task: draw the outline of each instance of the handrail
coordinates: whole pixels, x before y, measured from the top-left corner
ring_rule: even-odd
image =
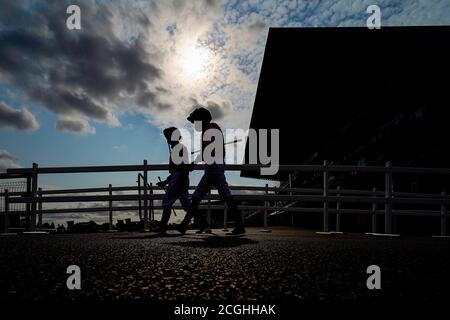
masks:
[[[139,171],[168,171],[168,164],[149,164],[147,165],[124,165],[102,166],[65,167],[50,167],[28,168],[15,168],[7,169],[7,174],[30,174],[34,173],[41,174],[72,173],[114,172]],[[386,172],[386,167],[382,166],[357,166],[335,165],[328,165],[326,168],[321,165],[279,165],[279,171],[319,172],[326,170],[330,172],[350,172],[354,171],[359,172],[382,173]],[[450,169],[446,168],[426,168],[404,167],[391,167],[390,170],[393,173],[413,173],[436,174],[450,174]],[[265,165],[243,164],[225,164],[224,167],[226,171],[256,171],[270,166]],[[198,164],[194,170],[204,170],[205,164]]]
[[[122,201],[153,200],[163,200],[164,194],[135,195],[97,195],[65,196],[31,197],[9,197],[9,203],[46,203],[69,202]],[[307,195],[286,195],[264,194],[254,195],[256,194],[237,194],[233,197],[237,200],[258,201],[293,201],[316,202],[322,202],[326,200],[333,202],[374,203],[384,203],[386,200],[382,197],[339,196]],[[391,203],[404,204],[450,204],[450,198],[446,197],[438,198],[398,198],[392,198]],[[205,200],[221,200],[220,196],[216,194],[205,195]]]
[[[268,188],[261,186],[229,186],[230,190],[247,191],[264,191],[266,190],[276,192],[284,192],[307,193],[316,193],[320,194],[323,190],[316,188],[291,188],[269,187]],[[81,193],[108,192],[110,188],[106,187],[100,187],[98,188],[89,188],[67,189],[60,189],[46,190],[38,191],[37,194],[43,194],[41,195],[52,194],[60,194]],[[342,193],[351,194],[371,195],[374,191],[366,190],[342,190]],[[125,186],[123,187],[112,187],[111,190],[114,191],[134,191],[139,189],[135,186]],[[26,195],[26,192],[10,192],[9,195]],[[153,190],[159,191],[163,191],[165,189],[157,186],[152,186]],[[338,191],[335,189],[330,189],[329,192],[331,193],[335,193]],[[196,186],[190,186],[188,190],[195,190]],[[382,195],[385,193],[380,191],[376,193]],[[1,191],[0,196],[4,195]],[[427,194],[423,194],[424,196]]]
[[[292,188],[270,187],[267,188],[263,186],[229,186],[230,190],[247,191],[264,191],[266,190],[279,193],[284,192],[322,194],[322,188]],[[105,192],[109,191],[108,187],[100,187],[96,188],[63,189],[42,190],[37,192],[38,195],[61,194],[86,193]],[[338,189],[329,189],[328,193],[333,194],[339,193],[342,195],[346,194],[351,195],[377,195],[381,196],[385,195],[384,191],[360,190],[344,189],[336,190]],[[442,198],[442,196],[438,194],[422,193],[400,192],[393,192],[393,197],[405,197],[436,198]],[[138,186],[125,186],[121,187],[113,187],[110,189],[114,192],[121,191],[134,191],[138,190]],[[26,196],[27,192],[9,192],[9,196]],[[164,189],[156,186],[152,186],[153,191],[163,191]],[[190,186],[188,190],[195,190],[196,186]],[[450,194],[444,197],[450,200]],[[4,196],[4,192],[0,192],[0,196]]]
[[[107,207],[88,207],[80,208],[51,209],[44,209],[40,212],[43,214],[53,214],[76,213],[85,213],[106,212],[111,209]],[[283,211],[306,213],[321,213],[323,208],[300,207],[270,206],[266,208],[270,211],[274,211],[269,215],[275,215],[279,214]],[[442,213],[437,210],[429,210],[425,211],[415,210],[393,210],[394,215],[404,215],[408,216],[412,215],[419,216],[438,216]],[[339,212],[346,214],[364,214],[371,215],[373,212],[369,209],[350,209],[340,209]],[[266,206],[246,205],[238,205],[238,208],[242,210],[265,210]],[[133,211],[138,210],[138,206],[119,206],[115,207],[112,207],[113,211]],[[222,210],[226,208],[226,205],[216,205],[214,204],[209,207],[213,210]],[[26,214],[26,211],[15,211],[13,212],[8,212],[8,215]],[[207,204],[202,204],[198,207],[205,210],[209,208]],[[173,208],[182,211],[183,207],[179,205],[174,205]],[[384,210],[376,210],[375,214],[384,215]],[[155,209],[163,209],[163,205],[154,205]],[[330,213],[336,213],[338,209],[329,209]]]
[[[441,217],[441,235],[446,235],[447,206],[450,202],[450,197],[444,191],[439,195],[434,194],[399,192],[393,192],[393,174],[450,174],[450,169],[440,168],[392,167],[391,163],[387,161],[386,166],[357,166],[333,165],[326,161],[321,165],[279,165],[279,171],[298,172],[315,172],[323,175],[323,184],[321,188],[292,188],[289,183],[289,188],[261,186],[230,186],[231,190],[256,191],[251,194],[234,194],[235,199],[239,201],[252,201],[263,202],[265,206],[241,204],[239,207],[264,213],[264,221],[266,227],[268,211],[274,211],[271,215],[287,211],[298,212],[323,212],[323,231],[329,232],[329,213],[336,213],[338,221],[341,213],[363,213],[372,215],[372,224],[376,227],[375,221],[378,214],[384,213],[385,219],[385,234],[391,234],[392,224],[392,216],[397,215],[424,215]],[[110,230],[112,227],[112,211],[133,210],[142,209],[141,202],[143,200],[143,213],[144,228],[147,228],[149,210],[154,220],[153,211],[162,207],[154,204],[153,200],[162,200],[164,192],[156,193],[165,189],[151,185],[148,180],[148,173],[154,171],[168,171],[168,164],[148,164],[145,159],[142,165],[87,166],[81,167],[40,167],[34,163],[32,168],[16,168],[8,169],[6,174],[1,174],[0,178],[9,177],[27,177],[27,192],[9,192],[5,189],[0,195],[5,197],[5,217],[18,212],[8,212],[7,205],[14,203],[27,203],[27,209],[26,213],[28,221],[32,222],[29,228],[34,229],[36,214],[41,218],[43,213],[68,212],[74,209],[78,212],[101,211],[109,211]],[[37,183],[39,174],[78,173],[125,172],[138,171],[138,186],[113,187],[101,188],[88,188],[49,190],[40,190]],[[330,189],[330,172],[348,172],[375,173],[384,174],[385,186],[384,190],[356,190],[336,188]],[[109,206],[98,208],[84,208],[48,209],[42,210],[42,203],[81,202],[96,202],[94,201],[109,202]],[[409,210],[393,208],[393,204],[409,204],[440,205],[442,210]],[[263,165],[231,165],[224,165],[224,169],[228,171],[256,171],[269,166]],[[341,208],[341,203],[363,203],[372,204],[372,209]],[[205,198],[208,202],[208,212],[213,208],[225,208],[224,205],[211,204],[211,200],[220,200],[219,194],[209,194]],[[323,208],[309,208],[294,206],[293,203],[323,202]],[[139,201],[139,206],[127,206],[113,207],[113,201]],[[119,191],[136,191],[140,194],[112,194]],[[87,195],[83,193],[101,193],[106,191],[109,195]],[[195,170],[204,170],[205,164],[196,165]],[[269,200],[283,204],[270,206]],[[377,204],[383,204],[384,210],[377,210]],[[336,209],[329,206],[336,202]],[[335,229],[339,231],[339,222]],[[144,183],[141,187],[141,177]],[[190,190],[196,188],[191,185]]]

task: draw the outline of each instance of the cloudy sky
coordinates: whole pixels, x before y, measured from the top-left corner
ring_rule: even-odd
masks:
[[[139,164],[145,158],[151,163],[167,163],[167,148],[160,132],[161,128],[171,125],[188,128],[185,117],[195,106],[204,106],[210,109],[218,123],[224,128],[248,128],[267,34],[269,27],[365,26],[367,17],[366,8],[375,3],[382,9],[382,25],[437,25],[450,24],[450,0],[343,0],[300,0],[282,1],[270,0],[230,1],[222,0],[100,1],[46,1],[0,0],[0,168],[29,167],[35,161],[41,166],[65,166],[121,164]],[[43,186],[64,188],[85,186],[134,185],[135,175],[123,174],[108,175],[64,175],[44,177],[41,181]],[[68,30],[66,26],[66,9],[69,4],[77,4],[81,9],[81,30]],[[235,173],[228,177],[232,183],[242,182]],[[197,181],[199,175],[194,175],[193,182]]]

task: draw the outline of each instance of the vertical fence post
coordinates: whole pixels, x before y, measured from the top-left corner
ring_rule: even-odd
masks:
[[[207,222],[210,227],[211,225],[211,190],[209,190],[208,194],[207,211]]]
[[[154,202],[153,198],[151,199],[150,200],[150,219],[152,222],[153,223],[154,219],[155,221],[154,214]],[[150,189],[149,187],[150,193],[150,195],[153,195],[154,194],[153,189],[153,185],[154,184],[150,183]]]
[[[143,200],[144,208],[144,230],[148,230],[148,201],[147,197],[148,193],[148,179],[147,164],[147,160],[144,160],[143,165],[144,163],[143,180],[143,184],[144,202]]]
[[[36,199],[38,184],[38,175],[37,173],[38,165],[37,163],[33,163],[32,168],[33,168],[32,173],[32,182],[31,195],[33,199],[33,201],[31,204],[31,216],[30,227],[30,231],[35,231],[36,227],[36,218],[37,204]]]
[[[294,226],[294,212],[291,211],[291,226]],[[292,177],[290,172],[289,175],[289,188],[292,189]],[[289,195],[292,195],[292,191],[290,191]]]
[[[42,188],[38,188],[38,196],[40,201],[38,203],[38,229],[42,229]]]
[[[268,213],[268,202],[266,199],[265,203],[264,216],[264,229],[266,229],[267,231],[268,225],[267,217]],[[266,187],[265,194],[268,195],[268,184],[266,184],[265,187]]]
[[[265,202],[264,216],[263,219],[264,226],[262,230],[259,231],[263,232],[271,232],[270,228],[269,230],[268,227],[268,211],[269,203],[267,199]],[[268,185],[267,183],[265,186],[265,193],[267,196],[269,192]]]
[[[337,201],[336,206],[336,231],[337,233],[341,233],[340,227],[341,219],[341,202],[339,201]],[[337,197],[340,197],[340,193],[341,187],[339,186],[337,186]]]
[[[326,159],[323,164],[323,195],[324,199],[323,204],[323,232],[329,232],[329,225],[328,204],[328,193],[329,179],[328,162]]]
[[[224,223],[223,231],[228,231],[227,224],[227,208],[225,205],[224,212],[224,219],[223,223]]]
[[[27,202],[25,206],[26,207],[26,211],[25,222],[26,231],[30,231],[31,211],[31,203],[29,202]],[[29,197],[32,195],[32,175],[27,175],[26,182],[26,196]]]
[[[138,181],[137,179],[138,187],[138,197],[139,195],[138,205],[139,221],[142,221],[142,200],[140,199],[141,193],[141,177],[139,172],[138,177]]]
[[[374,201],[372,204],[371,217],[372,215],[372,233],[376,233],[377,231],[377,202]],[[376,198],[377,196],[377,189],[375,188],[373,188],[373,195],[372,197]]]
[[[385,234],[392,234],[392,201],[391,203],[392,197],[392,173],[391,169],[392,167],[392,163],[390,162],[386,162],[385,179]]]
[[[112,200],[112,186],[113,185],[109,184],[109,231],[112,231],[113,229],[113,217]]]
[[[9,230],[9,216],[8,218],[9,212],[9,200],[8,189],[5,189],[4,192],[4,233],[7,234]]]
[[[440,215],[441,221],[441,225],[440,236],[442,237],[446,237],[447,235],[447,230],[446,232],[447,224],[447,216],[446,218],[447,212],[447,207],[445,203],[443,202],[442,201],[441,208],[441,217]],[[446,197],[446,193],[445,191],[441,193],[442,199],[443,201]]]

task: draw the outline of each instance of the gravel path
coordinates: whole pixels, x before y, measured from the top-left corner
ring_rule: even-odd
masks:
[[[249,234],[242,237],[226,237],[217,230],[218,236],[199,235],[173,236],[158,238],[150,234],[134,233],[59,235],[40,235],[6,236],[0,237],[0,300],[68,301],[73,300],[81,301],[145,299],[150,300],[207,300],[274,300],[282,302],[299,301],[320,301],[413,299],[426,300],[444,299],[450,297],[450,240],[404,238],[396,239],[373,238],[361,235],[319,236],[309,232],[275,230],[272,234],[259,233],[255,230],[249,230]],[[372,264],[380,265],[382,273],[382,289],[369,291],[366,287],[366,268]],[[71,291],[66,288],[66,268],[73,263],[81,268],[82,290]]]

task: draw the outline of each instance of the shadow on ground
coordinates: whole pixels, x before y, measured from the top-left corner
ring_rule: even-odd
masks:
[[[168,243],[168,244],[172,245],[185,247],[206,248],[220,248],[237,247],[243,245],[253,245],[259,243],[257,241],[243,237],[227,236],[207,236],[205,237],[195,237],[189,238],[185,237],[186,241],[180,241]]]
[[[180,234],[169,234],[162,236],[156,233],[143,233],[141,234],[133,234],[125,235],[115,236],[111,239],[116,239],[120,240],[121,239],[143,239],[162,238],[172,238],[181,237],[184,235]]]

